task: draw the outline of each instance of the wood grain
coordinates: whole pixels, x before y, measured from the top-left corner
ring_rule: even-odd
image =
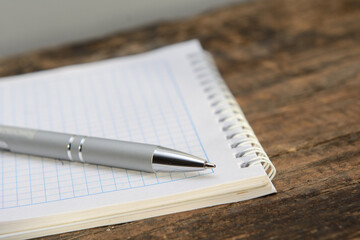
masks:
[[[360,0],[271,0],[259,0],[218,10],[178,22],[162,23],[125,33],[117,34],[94,41],[40,51],[0,60],[0,76],[12,75],[138,53],[176,42],[194,38],[199,38],[205,49],[212,53],[223,76],[244,111],[256,134],[278,170],[274,183],[278,190],[277,194],[257,199],[122,224],[51,236],[44,239],[215,239],[351,239],[360,238],[360,93]]]

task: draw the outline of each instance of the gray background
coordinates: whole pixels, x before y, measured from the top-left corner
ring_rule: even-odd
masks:
[[[50,0],[0,0],[0,58],[46,47],[50,47],[73,42],[96,38],[115,32],[123,31],[161,21],[179,19],[197,14],[208,10],[238,2],[245,0],[96,0],[61,0],[56,1]]]

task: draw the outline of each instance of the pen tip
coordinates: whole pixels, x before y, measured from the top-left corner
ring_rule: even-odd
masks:
[[[205,169],[210,168],[214,168],[217,166],[215,164],[210,162],[206,162],[204,165],[204,167]]]

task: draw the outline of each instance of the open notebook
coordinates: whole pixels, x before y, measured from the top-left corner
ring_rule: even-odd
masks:
[[[26,238],[130,221],[155,216],[248,199],[276,192],[270,180],[275,176],[275,169],[258,141],[240,109],[215,67],[210,56],[201,47],[198,41],[193,40],[137,55],[125,57],[0,79],[0,124],[140,142],[155,144],[179,150],[207,159],[216,164],[218,168],[197,172],[149,173],[43,158],[0,151],[0,237]]]

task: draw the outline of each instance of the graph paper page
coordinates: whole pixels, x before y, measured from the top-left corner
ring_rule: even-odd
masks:
[[[192,41],[177,45],[141,55],[116,59],[7,78],[0,80],[0,124],[115,139],[155,144],[189,153],[217,163],[218,169],[184,173],[148,173],[94,165],[90,165],[0,151],[0,221],[8,221],[38,217],[95,208],[103,206],[137,201],[189,191],[248,177],[264,175],[264,171],[259,168],[248,170],[239,169],[233,160],[233,156],[213,114],[208,101],[196,79],[186,56],[190,53],[203,51],[197,41]]]

